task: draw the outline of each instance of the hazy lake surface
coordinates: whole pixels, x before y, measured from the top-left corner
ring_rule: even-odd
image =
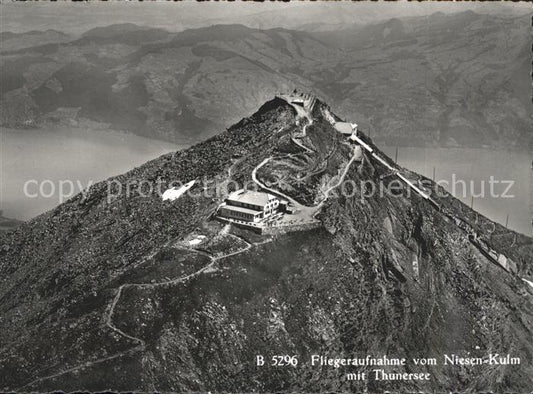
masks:
[[[0,167],[1,183],[0,207],[6,217],[27,220],[55,207],[60,203],[59,181],[71,180],[77,193],[86,187],[90,181],[94,183],[125,172],[163,154],[181,149],[178,145],[149,139],[129,134],[105,130],[59,129],[17,130],[2,128]],[[65,183],[63,187],[64,192],[69,192],[69,185]],[[26,188],[29,193],[24,193],[24,185],[29,181]],[[43,193],[38,189],[42,186]]]
[[[399,147],[398,152],[398,164],[432,179],[435,166],[435,180],[443,181],[442,185],[463,202],[470,205],[472,194],[474,195],[474,209],[491,219],[504,225],[509,214],[508,227],[514,230],[532,236],[531,224],[533,204],[533,171],[531,167],[532,155],[524,152],[517,152],[498,150],[462,148],[415,148]],[[392,158],[395,159],[396,147],[385,147],[381,149]],[[491,175],[493,182],[492,193],[490,189]],[[511,181],[513,185],[506,191]]]

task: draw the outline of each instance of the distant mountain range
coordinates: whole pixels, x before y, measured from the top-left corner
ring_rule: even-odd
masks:
[[[340,115],[358,123],[378,142],[391,145],[482,146],[524,149],[533,147],[531,134],[530,63],[531,19],[529,15],[483,15],[468,11],[455,14],[436,13],[428,16],[397,19],[363,26],[342,24],[335,29],[309,28],[314,33],[279,28],[263,30],[237,25],[217,25],[174,33],[162,29],[123,24],[94,28],[76,38],[52,30],[41,35],[2,33],[1,125],[15,128],[36,127],[43,123],[58,122],[81,126],[87,120],[148,137],[184,143],[194,143],[221,131],[251,111],[278,91],[297,89],[313,91],[339,109]]]
[[[189,29],[205,27],[217,24],[241,24],[248,27],[260,29],[283,28],[306,31],[325,31],[351,27],[355,24],[364,25],[385,21],[392,18],[419,17],[438,12],[449,14],[470,10],[482,14],[516,16],[531,11],[526,2],[389,2],[385,3],[373,2],[325,1],[317,2],[257,2],[244,4],[236,2],[203,2],[200,7],[196,2],[118,2],[96,3],[72,2],[59,5],[55,3],[37,2],[30,3],[5,1],[0,3],[1,30],[17,33],[25,32],[30,28],[34,30],[48,30],[52,26],[68,34],[79,35],[95,27],[116,24],[130,23],[168,30],[175,33]]]

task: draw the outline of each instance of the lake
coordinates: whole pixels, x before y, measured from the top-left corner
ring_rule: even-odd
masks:
[[[445,189],[470,207],[472,195],[474,196],[473,208],[497,223],[505,225],[508,217],[508,227],[514,230],[532,236],[533,182],[532,155],[525,152],[469,148],[423,148],[399,147],[398,152],[398,164],[432,179],[435,167],[435,180],[441,181]],[[396,147],[381,147],[383,151],[393,159],[395,159]]]
[[[3,216],[18,219],[27,220],[55,207],[64,199],[60,198],[60,182],[67,180],[72,181],[76,193],[85,188],[89,182],[94,183],[125,172],[163,154],[181,149],[178,145],[120,132],[105,130],[91,130],[75,128],[20,130],[1,128],[1,142],[0,173],[1,177],[0,208],[4,211]],[[63,182],[63,193],[70,193],[70,185]],[[27,193],[23,190],[26,183]]]

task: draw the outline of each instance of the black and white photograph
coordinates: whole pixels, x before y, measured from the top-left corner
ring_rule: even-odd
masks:
[[[87,392],[240,393],[533,393],[533,179],[532,28],[533,6],[528,1],[125,1],[28,1],[0,0],[0,393]]]

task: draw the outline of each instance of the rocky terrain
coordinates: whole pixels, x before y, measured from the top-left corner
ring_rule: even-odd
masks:
[[[85,390],[288,392],[363,391],[528,391],[533,385],[533,288],[520,278],[533,279],[533,240],[489,221],[445,193],[438,202],[477,230],[494,249],[517,262],[517,273],[510,273],[490,261],[471,243],[463,230],[425,200],[402,187],[394,193],[361,197],[366,187],[360,182],[391,182],[389,169],[363,151],[361,159],[347,169],[348,194],[331,194],[318,214],[322,226],[314,230],[267,236],[221,224],[212,215],[226,194],[185,195],[174,201],[162,201],[155,185],[162,184],[162,191],[173,181],[201,180],[190,191],[199,192],[204,182],[250,181],[251,171],[267,157],[298,151],[298,146],[290,147],[290,136],[302,128],[292,107],[277,98],[266,102],[256,113],[206,141],[180,152],[165,155],[125,174],[90,187],[85,199],[81,194],[54,209],[1,236],[0,259],[1,389],[22,391]],[[492,352],[521,358],[521,365],[506,365],[395,367],[396,372],[430,372],[431,381],[350,381],[345,377],[350,368],[311,367],[310,355],[339,356],[441,357],[444,353],[485,357]],[[323,116],[327,105],[317,102],[309,137],[315,149],[307,163],[326,161],[332,167],[346,165],[351,152]],[[298,367],[257,367],[254,358],[259,354],[270,356],[277,354],[297,355],[300,360]],[[305,177],[315,171],[315,165],[298,167]],[[293,168],[294,162],[276,163],[279,171]],[[368,135],[359,134],[378,152]]]
[[[53,31],[44,33],[40,42],[31,34],[2,33],[1,73],[1,125],[18,128],[37,127],[46,122],[80,122],[87,119],[145,136],[183,143],[191,143],[203,140],[247,115],[275,93],[296,88],[315,92],[337,108],[339,114],[359,123],[379,143],[402,145],[492,147],[506,149],[529,149],[533,147],[530,123],[532,111],[530,96],[531,32],[531,14],[484,14],[467,11],[453,14],[436,13],[428,16],[406,17],[370,24],[340,25],[323,32],[308,25],[310,32],[277,28],[262,30],[241,25],[217,25],[187,30],[177,33],[129,24],[121,24],[92,29],[77,37],[65,36]]]

